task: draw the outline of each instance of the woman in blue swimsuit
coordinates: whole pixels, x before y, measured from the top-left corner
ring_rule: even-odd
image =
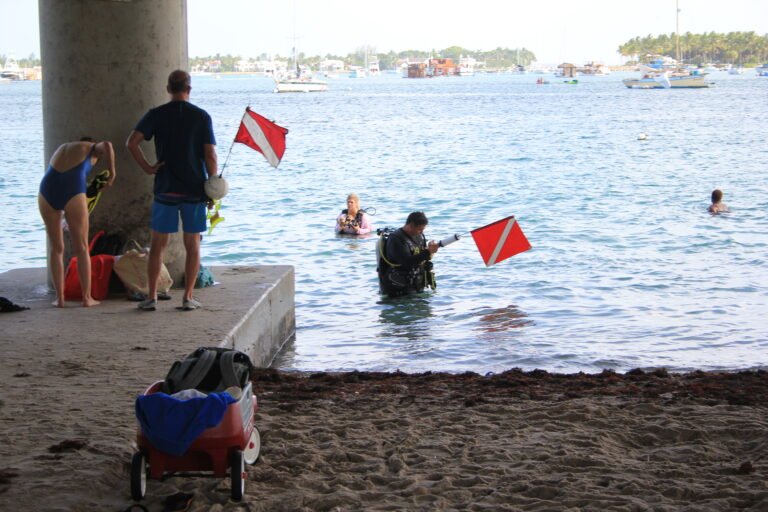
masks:
[[[84,137],[81,141],[65,143],[55,151],[40,185],[38,200],[39,210],[45,224],[50,246],[49,264],[57,299],[53,304],[58,307],[64,307],[64,268],[63,261],[64,245],[62,219],[66,218],[70,233],[73,253],[78,259],[77,268],[83,296],[82,303],[86,307],[98,304],[91,296],[91,273],[88,249],[89,219],[85,192],[87,175],[96,163],[103,160],[110,173],[106,186],[111,186],[115,179],[115,159],[112,143],[108,141],[94,143],[92,138]]]

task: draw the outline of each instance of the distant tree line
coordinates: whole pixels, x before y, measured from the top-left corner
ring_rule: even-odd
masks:
[[[457,62],[460,57],[472,57],[478,61],[485,62],[487,68],[508,68],[519,65],[528,66],[536,59],[535,54],[526,48],[518,49],[512,49],[499,47],[493,50],[485,51],[473,50],[457,46],[453,46],[440,50],[425,51],[411,50],[396,52],[391,52],[379,55],[380,63],[384,69],[394,67],[396,62],[403,59],[426,59],[430,57],[441,58],[450,58]]]
[[[31,53],[27,58],[15,59],[20,68],[31,68],[42,65],[40,59],[36,57],[34,53]],[[0,68],[4,68],[8,59],[8,56],[4,54],[0,54]]]
[[[717,63],[724,64],[728,63],[748,66],[752,66],[768,60],[768,35],[759,35],[752,31],[750,32],[732,32],[725,34],[713,32],[698,34],[693,34],[689,32],[680,35],[680,52],[683,61],[693,64]],[[644,61],[648,55],[664,55],[676,59],[676,37],[675,33],[656,36],[636,37],[619,46],[618,52],[623,56]]]
[[[405,59],[413,60],[433,58],[450,58],[456,61],[461,57],[472,57],[479,61],[485,62],[488,68],[508,68],[518,65],[529,66],[536,58],[534,53],[525,48],[518,49],[498,48],[488,51],[480,51],[454,46],[440,50],[425,51],[421,50],[408,50],[397,52],[377,53],[375,48],[370,46],[361,46],[345,56],[328,54],[311,56],[299,53],[301,63],[315,67],[323,60],[330,59],[343,61],[347,66],[363,66],[367,59],[369,63],[374,59],[378,59],[380,70],[396,68],[398,61]],[[218,54],[211,56],[189,58],[190,68],[204,65],[209,62],[217,60],[220,64],[219,71],[235,71],[237,62],[241,60],[256,60],[256,58],[244,59],[240,56],[224,55]],[[259,59],[289,60],[290,56],[260,54]]]
[[[217,53],[217,54],[210,56],[189,58],[189,67],[194,68],[197,66],[202,66],[209,62],[218,61],[219,63],[219,71],[235,71],[237,62],[243,59],[239,56],[233,56],[229,54],[223,56]]]

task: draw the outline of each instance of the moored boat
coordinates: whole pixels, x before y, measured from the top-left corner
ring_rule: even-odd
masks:
[[[708,88],[711,84],[705,80],[706,74],[694,75],[686,73],[674,73],[662,72],[660,73],[645,73],[639,78],[631,79],[624,79],[623,82],[626,87],[636,89],[654,89],[677,88]]]
[[[712,84],[706,80],[707,73],[702,73],[697,70],[693,71],[679,67],[675,60],[665,57],[654,59],[649,66],[640,64],[639,69],[641,73],[640,78],[631,78],[623,80],[624,85],[629,88],[644,89],[687,88],[707,88]]]
[[[366,72],[365,68],[358,66],[352,66],[351,68],[350,66],[349,78],[365,78],[366,76]]]
[[[623,79],[625,87],[637,89],[697,88],[708,88],[711,84],[705,80],[707,73],[701,69],[697,68],[690,69],[683,66],[679,42],[679,17],[680,9],[676,2],[676,59],[662,55],[647,55],[649,65],[638,65],[641,75],[640,79]]]
[[[459,61],[458,76],[473,76],[475,73],[474,68],[477,61],[473,58],[468,56],[466,57],[460,56]]]
[[[605,65],[593,62],[588,62],[583,66],[576,69],[576,72],[581,75],[588,76],[607,76],[611,74],[609,68]]]
[[[296,77],[279,80],[276,80],[276,85],[275,92],[281,93],[294,92],[322,92],[327,91],[328,87],[327,82],[320,80],[304,77]]]

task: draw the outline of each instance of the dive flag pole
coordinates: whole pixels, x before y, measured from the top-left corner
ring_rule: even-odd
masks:
[[[252,111],[248,105],[243,115],[236,134],[231,144],[224,162],[218,175],[221,179],[221,183],[225,183],[223,176],[235,143],[241,143],[261,153],[272,166],[276,168],[279,164],[285,151],[285,141],[288,130]],[[224,218],[219,216],[222,195],[218,198],[215,211],[210,214],[211,226],[209,230],[209,234],[218,223],[222,222]]]
[[[438,244],[439,247],[445,247],[453,243],[454,243],[460,239],[462,235],[460,234],[453,234],[439,241]]]
[[[239,132],[239,128],[230,146],[221,171],[219,175],[223,175],[224,171],[226,168],[227,164],[232,152],[234,145],[237,141],[238,136]],[[242,127],[243,120],[247,114],[250,108],[250,105],[248,105],[245,110],[243,117],[241,120],[241,125]]]
[[[236,141],[234,138],[231,144],[220,173],[218,174],[222,177],[225,170],[233,148]]]

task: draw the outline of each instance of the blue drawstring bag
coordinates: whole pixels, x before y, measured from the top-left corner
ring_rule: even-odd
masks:
[[[209,269],[201,265],[200,267],[195,285],[195,288],[203,288],[215,285],[214,284],[214,278],[212,274]]]

